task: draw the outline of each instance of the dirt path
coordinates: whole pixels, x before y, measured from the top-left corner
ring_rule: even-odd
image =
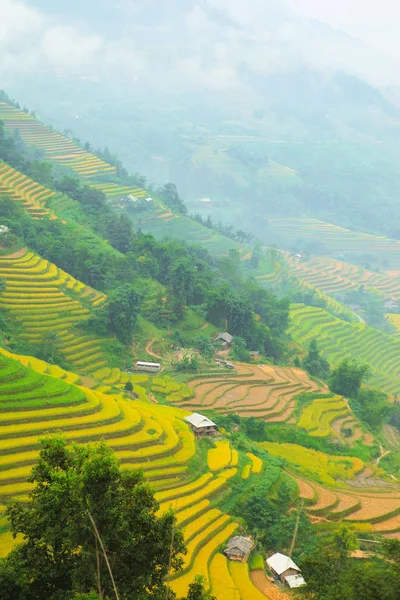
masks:
[[[22,249],[18,250],[15,252],[8,255],[5,255],[1,258],[13,259],[23,257],[26,252],[26,248],[20,248]]]
[[[379,442],[380,449],[381,453],[379,457],[377,458],[376,463],[377,467],[379,464],[379,463],[384,456],[388,455],[391,451],[392,450],[384,450],[382,444]]]
[[[286,594],[280,590],[278,586],[270,582],[266,576],[264,570],[256,570],[250,573],[250,577],[255,587],[269,600],[290,600]]]
[[[159,359],[163,358],[152,350],[152,346],[155,341],[155,339],[152,339],[147,343],[146,348],[145,347],[147,353],[151,356],[158,359]]]

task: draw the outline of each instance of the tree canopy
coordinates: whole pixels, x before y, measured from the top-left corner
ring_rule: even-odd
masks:
[[[102,598],[114,598],[114,586],[121,600],[144,600],[148,598],[160,600],[165,598],[165,580],[170,564],[172,572],[181,569],[184,547],[182,534],[175,530],[175,517],[171,511],[158,516],[158,505],[151,490],[140,471],[121,470],[119,463],[109,448],[103,443],[85,446],[68,445],[62,437],[43,439],[38,462],[29,479],[35,485],[27,505],[16,502],[9,504],[7,511],[13,535],[23,534],[24,540],[0,564],[0,586],[2,600],[63,600],[76,594],[88,594],[94,590]]]
[[[364,364],[360,364],[353,360],[344,359],[332,373],[329,382],[330,389],[335,393],[351,398],[356,397],[360,389],[361,385],[368,376],[370,371],[369,366]]]

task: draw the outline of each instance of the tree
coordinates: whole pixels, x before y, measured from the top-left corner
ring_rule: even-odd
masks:
[[[208,593],[205,586],[206,584],[204,577],[200,576],[196,576],[194,582],[189,585],[189,589],[187,597],[187,600],[217,600],[216,597],[212,596],[209,591]]]
[[[182,214],[187,214],[187,209],[183,201],[180,197],[176,185],[173,183],[168,183],[158,190],[159,195],[162,197],[170,208],[175,211]]]
[[[124,388],[125,391],[129,392],[133,392],[133,385],[131,381],[129,380],[128,380],[125,385]]]
[[[52,330],[48,330],[42,337],[40,347],[38,352],[38,356],[44,360],[54,363],[57,354],[60,348],[61,340],[57,332]]]
[[[394,409],[390,406],[387,395],[377,390],[360,389],[358,393],[357,398],[351,401],[351,407],[360,419],[369,425],[374,430],[379,430],[383,424],[387,421]]]
[[[304,359],[303,364],[304,369],[308,371],[312,376],[322,379],[328,379],[330,372],[330,367],[329,362],[322,357],[318,348],[316,339],[312,339],[310,343],[307,357]]]
[[[234,337],[232,347],[230,353],[230,357],[234,360],[242,362],[250,362],[251,358],[250,352],[247,348],[246,342],[242,337]]]
[[[13,535],[24,535],[24,541],[15,548],[0,566],[0,590],[7,574],[12,588],[12,569],[19,573],[17,583],[21,593],[27,588],[26,600],[62,600],[73,593],[87,594],[96,589],[100,598],[114,598],[115,586],[121,600],[144,600],[151,597],[156,600],[166,597],[164,581],[171,565],[172,573],[182,567],[181,553],[185,550],[181,531],[175,531],[175,518],[171,510],[157,517],[158,506],[151,489],[145,481],[142,472],[121,470],[118,460],[104,443],[93,445],[67,445],[66,440],[60,437],[43,439],[38,462],[28,480],[36,485],[30,494],[30,501],[26,506],[13,501],[7,509]]]
[[[140,309],[141,301],[141,296],[132,284],[124,284],[115,290],[109,297],[107,304],[107,310],[108,326],[109,332],[114,334],[123,344],[128,345],[132,343],[133,335],[136,328],[136,324]]]
[[[335,393],[351,398],[357,397],[358,392],[364,380],[369,376],[370,370],[369,366],[364,364],[360,364],[353,360],[344,359],[332,373],[329,382],[330,389]]]

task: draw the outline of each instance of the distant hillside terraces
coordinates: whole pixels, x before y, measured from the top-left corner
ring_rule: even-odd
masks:
[[[337,366],[342,359],[348,358],[367,363],[371,368],[371,375],[368,384],[389,394],[400,394],[400,382],[399,378],[400,364],[400,341],[397,337],[389,335],[374,329],[362,323],[354,324],[346,322],[334,317],[324,309],[306,306],[302,304],[295,304],[290,308],[291,326],[289,332],[295,342],[307,348],[312,339],[317,339],[319,347],[328,361]]]
[[[387,262],[388,267],[397,268],[400,264],[400,242],[381,236],[352,231],[317,219],[307,218],[274,218],[269,221],[268,230],[271,234],[278,236],[282,246],[291,250],[296,243],[300,250],[302,242],[318,244],[327,253],[331,252],[339,255],[345,255],[353,253],[370,253],[382,254],[381,258]]]
[[[91,315],[87,305],[94,306],[104,301],[105,296],[79,282],[56,266],[33,252],[23,249],[11,255],[0,257],[0,277],[6,281],[6,290],[0,296],[0,308],[7,309],[21,327],[20,337],[30,343],[39,344],[49,332],[56,332],[60,343],[60,351],[69,363],[82,372],[89,372],[105,365],[106,361],[101,349],[101,344],[105,340],[100,340],[89,334],[85,334],[73,328],[82,320],[86,319]]]
[[[50,160],[59,165],[70,169],[76,173],[81,177],[88,178],[95,176],[107,174],[115,174],[116,169],[91,153],[86,151],[74,143],[67,137],[46,126],[34,117],[3,102],[0,102],[0,120],[4,122],[6,128],[13,132],[18,131],[24,143],[28,146],[39,148],[44,151],[46,160]]]
[[[359,285],[364,285],[366,289],[373,290],[380,292],[384,297],[396,300],[400,300],[400,273],[391,271],[378,273],[367,270],[345,262],[336,260],[332,258],[315,256],[308,260],[303,260],[299,262],[295,262],[292,258],[288,258],[288,264],[298,276],[306,282],[316,287],[327,294],[333,294],[352,291],[358,289]]]

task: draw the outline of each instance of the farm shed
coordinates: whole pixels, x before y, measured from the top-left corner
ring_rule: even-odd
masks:
[[[254,546],[253,541],[249,538],[241,536],[235,536],[228,541],[226,549],[224,551],[225,554],[230,560],[242,562],[246,562],[251,551]]]
[[[287,576],[297,575],[301,573],[299,568],[290,557],[280,553],[276,553],[266,560],[267,565],[272,571],[275,577],[280,579],[285,584]]]
[[[160,371],[161,367],[161,363],[156,363],[139,361],[136,364],[137,371],[138,370],[156,372]]]
[[[193,432],[197,436],[212,435],[217,432],[218,428],[216,424],[206,417],[198,413],[194,413],[188,417],[184,417],[184,420],[188,422]]]
[[[230,334],[226,332],[221,332],[215,337],[214,341],[218,341],[221,342],[224,347],[227,347],[231,345],[233,341],[233,336]]]

